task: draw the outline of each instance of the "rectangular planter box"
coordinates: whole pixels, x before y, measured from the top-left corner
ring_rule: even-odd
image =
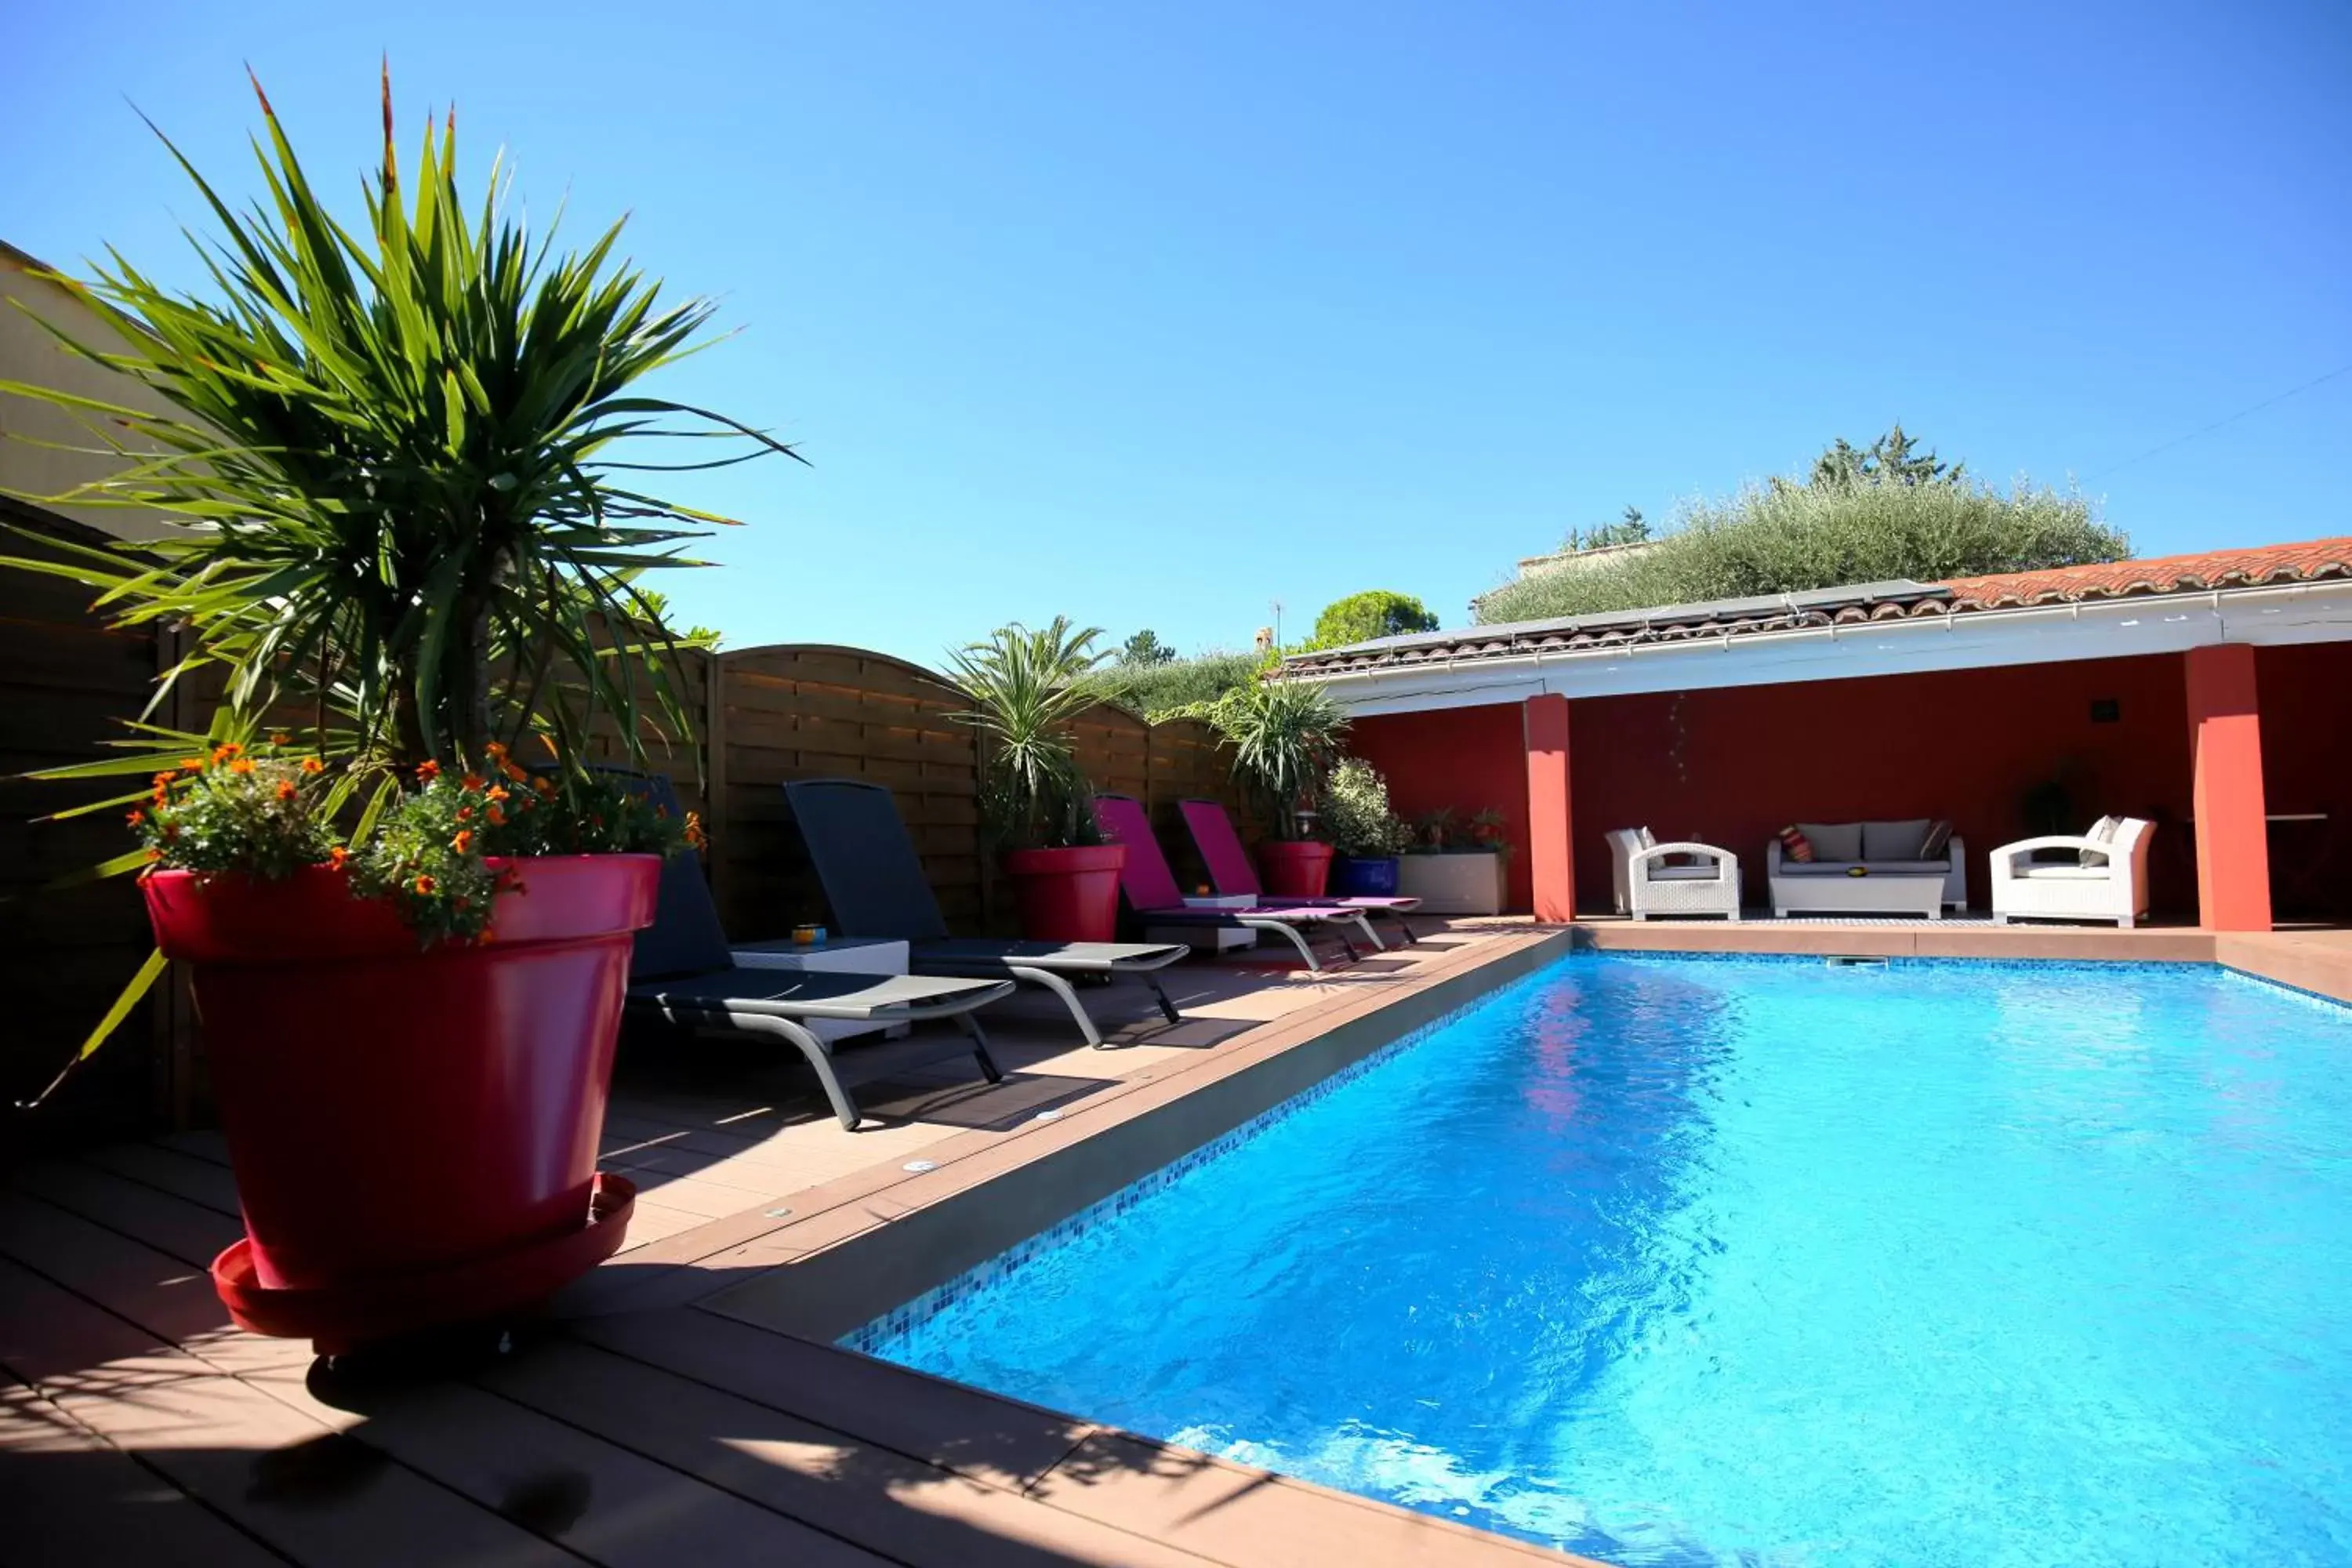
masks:
[[[1497,914],[1503,910],[1505,883],[1502,856],[1493,853],[1409,854],[1402,858],[1399,877],[1399,895],[1422,899],[1422,912],[1439,914]]]

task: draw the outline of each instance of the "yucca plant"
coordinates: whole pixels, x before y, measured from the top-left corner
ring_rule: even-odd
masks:
[[[1034,629],[1016,624],[999,628],[988,640],[965,647],[949,656],[952,676],[971,709],[956,716],[981,731],[982,752],[982,805],[984,826],[1001,849],[1057,847],[1097,842],[1087,785],[1074,755],[1070,721],[1096,700],[1084,679],[1108,654],[1095,647],[1101,628],[1074,629],[1067,616],[1057,616],[1048,626]]]
[[[363,223],[346,226],[315,190],[257,81],[266,136],[254,143],[266,199],[237,212],[158,131],[218,222],[215,236],[187,235],[211,283],[202,294],[167,289],[113,251],[83,279],[51,274],[121,338],[119,347],[54,329],[61,348],[162,395],[168,415],[14,381],[0,391],[73,412],[114,467],[109,476],[61,495],[23,498],[161,514],[173,526],[164,538],[94,547],[57,544],[5,563],[87,584],[111,625],[176,629],[187,651],[157,690],[208,667],[226,677],[226,706],[203,738],[137,723],[111,759],[43,775],[87,778],[148,773],[209,742],[251,742],[258,729],[299,730],[332,774],[324,810],[352,826],[355,844],[426,763],[462,771],[531,736],[565,779],[582,778],[588,731],[601,716],[635,757],[648,722],[682,740],[690,731],[671,676],[678,647],[657,599],[635,585],[645,571],[692,565],[681,544],[730,520],[644,494],[631,476],[647,469],[706,468],[792,449],[730,417],[637,393],[641,381],[687,353],[713,310],[704,300],[664,301],[660,286],[616,257],[617,222],[583,251],[562,253],[509,209],[509,174],[495,161],[478,205],[459,191],[453,118],[428,123],[412,178],[397,162],[386,71],[382,166],[363,186]],[[715,455],[675,463],[644,460],[638,442],[682,439]],[[152,960],[85,1048],[93,1048],[161,964]],[[100,869],[128,869],[145,858],[135,851]],[[79,809],[136,801],[145,790]]]
[[[1349,724],[1346,713],[1320,685],[1307,682],[1261,680],[1230,693],[1216,705],[1212,722],[1234,752],[1233,768],[1260,799],[1276,838],[1295,841],[1307,836],[1307,816],[1318,808],[1339,753],[1339,743]]]
[[[615,258],[619,223],[583,252],[561,255],[507,209],[509,176],[494,163],[483,201],[470,212],[458,186],[453,117],[427,128],[410,193],[396,159],[386,74],[383,166],[364,190],[365,226],[348,228],[326,208],[256,83],[268,135],[255,149],[269,202],[239,215],[164,138],[220,224],[217,237],[189,237],[215,286],[207,297],[163,288],[114,252],[84,280],[56,277],[128,345],[118,352],[58,331],[63,349],[142,383],[175,406],[169,416],[9,381],[0,390],[72,410],[121,466],[107,478],[46,500],[162,513],[178,525],[168,537],[9,563],[87,582],[114,625],[184,627],[192,651],[167,680],[207,665],[226,666],[233,709],[310,711],[325,748],[399,766],[463,761],[537,730],[567,762],[599,711],[635,747],[642,700],[685,730],[663,656],[676,652],[659,605],[633,584],[646,569],[695,565],[677,548],[725,519],[641,493],[620,477],[649,468],[703,468],[791,449],[733,419],[633,391],[646,375],[678,359],[712,313],[706,300],[662,303],[659,286]],[[636,439],[743,437],[750,448],[689,463],[621,461],[615,446]]]

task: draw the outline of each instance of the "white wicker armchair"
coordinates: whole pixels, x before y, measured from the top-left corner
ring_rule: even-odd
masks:
[[[2045,836],[2005,845],[1990,853],[1991,903],[1996,924],[2021,918],[2078,921],[2116,921],[2121,929],[2131,929],[2149,910],[2147,865],[2154,824],[2144,820],[2104,818],[2083,836]],[[2034,854],[2045,850],[2074,850],[2073,859],[2036,861]]]
[[[1736,922],[1741,919],[1741,881],[1738,857],[1717,847],[1697,842],[1658,843],[1647,828],[1613,830],[1604,835],[1610,848],[1616,911],[1640,921],[1654,915],[1714,914]],[[1669,866],[1667,859],[1678,856],[1697,857],[1699,864]]]

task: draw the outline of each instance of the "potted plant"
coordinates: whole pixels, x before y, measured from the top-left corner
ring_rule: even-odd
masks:
[[[1412,841],[1412,831],[1391,809],[1385,779],[1368,762],[1353,757],[1343,759],[1333,770],[1327,784],[1320,821],[1335,846],[1329,884],[1332,894],[1343,897],[1390,897],[1397,894],[1401,855]]]
[[[1268,898],[1312,900],[1325,896],[1334,847],[1312,835],[1349,719],[1321,686],[1313,683],[1260,680],[1229,693],[1217,706],[1213,722],[1234,752],[1234,770],[1257,797],[1273,835],[1256,847],[1261,882]]]
[[[1424,912],[1450,914],[1499,914],[1506,901],[1505,870],[1510,850],[1502,813],[1490,807],[1464,819],[1451,808],[1442,808],[1419,818],[1412,830],[1412,842],[1400,864],[1399,892],[1421,899]]]
[[[1083,680],[1107,656],[1094,648],[1100,628],[1075,631],[1067,618],[1057,616],[1049,626],[1034,629],[1012,624],[950,656],[955,680],[971,708],[958,717],[982,732],[981,803],[983,828],[1013,885],[1024,936],[1042,941],[1107,942],[1116,939],[1124,845],[1103,842],[1093,816],[1090,790],[1075,759],[1070,722],[1094,701]]]
[[[126,805],[142,847],[110,868],[140,867],[159,949],[82,1050],[94,1049],[169,960],[186,962],[249,1236],[214,1264],[215,1287],[247,1327],[343,1345],[524,1306],[619,1245],[627,1185],[595,1174],[596,1152],[634,931],[651,922],[661,856],[695,833],[585,764],[592,733],[641,759],[640,718],[688,733],[667,668],[677,644],[634,579],[713,519],[636,491],[612,446],[640,433],[748,435],[758,451],[787,449],[734,422],[639,394],[639,379],[677,357],[710,314],[707,303],[657,304],[658,285],[609,262],[618,226],[583,255],[559,255],[506,211],[500,181],[484,204],[461,199],[452,130],[428,128],[412,198],[391,147],[388,77],[385,152],[361,224],[339,224],[316,195],[265,96],[267,205],[241,216],[189,169],[225,234],[201,249],[214,295],[173,293],[122,263],[64,283],[121,339],[119,347],[61,344],[162,395],[166,415],[11,383],[0,389],[74,411],[120,463],[111,476],[51,500],[141,510],[172,523],[163,537],[12,563],[89,584],[113,625],[174,626],[185,655],[163,683],[205,667],[226,675],[226,701],[203,737],[139,724],[121,758],[58,774],[152,773]]]

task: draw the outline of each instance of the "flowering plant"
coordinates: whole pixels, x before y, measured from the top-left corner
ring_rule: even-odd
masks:
[[[488,938],[498,895],[522,890],[511,867],[492,860],[546,854],[668,853],[703,842],[698,815],[676,818],[606,772],[564,778],[520,767],[496,742],[487,748],[481,772],[453,775],[430,760],[415,769],[414,784],[391,801],[356,853],[333,828],[333,801],[320,758],[287,754],[283,736],[257,747],[226,742],[155,776],[148,801],[129,814],[151,868],[281,879],[306,865],[348,869],[354,896],[389,898],[425,942],[479,942]]]

